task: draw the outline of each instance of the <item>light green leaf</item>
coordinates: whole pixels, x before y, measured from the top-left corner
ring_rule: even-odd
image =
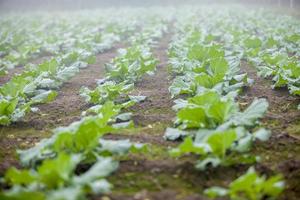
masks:
[[[136,102],[137,103],[142,102],[146,100],[147,96],[140,96],[142,95],[138,96],[135,96],[129,95],[129,99],[132,101]]]
[[[235,131],[233,130],[227,130],[229,131],[219,132],[215,132],[210,135],[207,139],[207,143],[209,144],[211,148],[213,153],[221,158],[222,158],[225,156],[226,152],[231,146],[236,139],[237,139],[237,135]]]
[[[245,111],[241,113],[237,113],[233,118],[233,123],[238,126],[254,126],[258,119],[262,118],[263,116],[266,112],[269,104],[268,103],[266,99],[255,99],[252,103]]]
[[[74,183],[79,184],[88,184],[94,181],[105,177],[109,175],[113,172],[118,168],[118,162],[114,161],[110,158],[99,158],[97,162],[86,172],[80,175],[81,176],[74,177]]]
[[[211,198],[222,197],[226,196],[228,194],[228,190],[224,188],[215,186],[213,187],[212,187],[208,189],[204,190],[204,194]]]
[[[9,169],[8,170],[5,174],[5,178],[4,176],[6,182],[13,185],[28,185],[32,183],[36,180],[36,175],[32,172],[28,170],[17,170],[17,169],[13,167]]]
[[[263,128],[260,128],[260,129],[254,132],[253,134],[254,138],[255,138],[263,142],[267,141],[270,137],[271,135],[271,131],[267,130]]]
[[[177,114],[177,123],[180,124],[183,129],[192,128],[197,128],[206,127],[208,124],[207,117],[204,109],[200,107],[196,107],[192,108],[184,108],[180,110]]]
[[[50,91],[46,91],[39,94],[35,96],[31,99],[33,103],[48,103],[52,101],[56,98],[57,94],[57,92],[56,91],[48,90]]]
[[[188,135],[188,132],[184,131],[174,128],[167,128],[164,135],[164,139],[173,141],[184,137]]]

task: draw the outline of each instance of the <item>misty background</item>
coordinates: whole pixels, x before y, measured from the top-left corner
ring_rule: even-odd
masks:
[[[291,8],[300,12],[300,0],[0,0],[0,9],[3,13],[3,11],[20,10],[18,11],[27,10],[63,10],[86,9],[93,9],[105,7],[110,7],[133,6],[143,7],[154,6],[176,6],[200,4],[203,5],[238,3],[245,4],[251,6],[257,6],[262,7],[271,6],[281,8]]]

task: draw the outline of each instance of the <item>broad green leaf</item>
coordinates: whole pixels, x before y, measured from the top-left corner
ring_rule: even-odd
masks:
[[[58,61],[54,58],[48,61],[45,61],[42,63],[38,65],[38,70],[41,72],[48,72],[52,74],[54,74],[56,72],[58,64]]]
[[[110,158],[99,158],[97,162],[86,172],[74,178],[74,183],[79,184],[88,184],[98,179],[103,178],[109,175],[113,172],[118,168],[118,162],[114,161]]]
[[[3,193],[0,193],[0,199],[5,200],[22,200],[26,199],[35,200],[46,200],[46,195],[41,192],[35,191],[28,191],[24,190],[24,191],[20,189],[15,191],[14,190]]]
[[[244,41],[244,44],[246,48],[257,48],[261,47],[262,43],[260,39],[256,37],[252,37],[254,38],[249,38]]]
[[[36,180],[36,175],[30,171],[28,170],[17,170],[17,169],[13,167],[9,169],[8,170],[5,174],[5,178],[4,176],[6,182],[12,185],[28,185],[32,183]]]
[[[229,131],[219,132],[215,132],[210,135],[207,139],[207,143],[209,144],[211,148],[213,153],[221,158],[224,158],[225,155],[227,150],[231,147],[233,143],[237,138],[236,132],[233,130],[227,130]]]
[[[188,99],[188,102],[194,104],[195,104],[204,108],[207,108],[207,110],[210,106],[211,105],[220,100],[220,99],[219,95],[215,92],[210,91],[205,93],[198,95]]]
[[[37,168],[38,176],[39,181],[44,184],[49,189],[63,186],[66,182],[70,180],[70,176],[74,171],[77,165],[80,161],[81,160],[80,156],[76,155],[72,155],[72,156],[66,154],[60,153],[58,157],[53,160],[45,160],[42,164],[42,165]]]
[[[211,198],[222,197],[228,195],[228,190],[224,188],[215,186],[213,187],[212,187],[208,189],[204,190],[204,194]]]
[[[267,179],[263,176],[259,176],[255,171],[252,166],[245,174],[239,177],[235,181],[231,182],[228,189],[224,188],[214,187],[209,188],[204,191],[206,195],[212,198],[228,196],[232,199],[236,200],[241,199],[257,200],[261,200],[270,197],[276,198],[281,194],[284,188],[284,183],[281,176],[279,175],[274,176]]]
[[[31,99],[33,103],[48,103],[52,101],[56,98],[57,94],[57,92],[56,91],[48,90],[50,91],[46,91],[39,94],[35,96]]]
[[[77,200],[84,199],[84,193],[83,189],[77,186],[73,186],[75,187],[68,187],[55,190],[51,191],[47,196],[47,200]]]
[[[229,101],[223,101],[213,103],[210,107],[208,111],[209,115],[213,118],[214,118],[217,123],[220,124],[221,124],[228,120],[236,113],[237,113],[238,109],[236,105],[232,102],[228,100]]]
[[[137,103],[142,102],[146,100],[147,96],[140,96],[142,95],[138,96],[129,95],[129,99],[132,101],[136,102]]]
[[[267,130],[263,128],[260,128],[260,129],[254,132],[253,134],[254,138],[255,138],[263,142],[265,142],[269,139],[271,135],[271,131]]]
[[[211,60],[210,63],[210,68],[213,76],[214,75],[221,74],[225,74],[227,71],[229,67],[228,68],[228,63],[225,59],[221,57],[222,58],[216,58]]]
[[[188,138],[185,138],[183,143],[178,146],[178,148],[174,149],[173,148],[170,152],[172,156],[180,156],[184,154],[190,153],[194,153],[199,155],[204,154],[206,153],[206,149],[207,147],[200,145],[194,144],[192,138],[190,137],[186,137]]]
[[[176,122],[184,129],[193,128],[197,128],[206,127],[208,124],[208,120],[204,109],[200,107],[196,107],[192,108],[184,108],[180,110],[177,114],[177,120]]]
[[[101,180],[97,180],[92,182],[88,184],[91,189],[91,192],[94,194],[101,194],[110,192],[110,189],[111,191],[112,186],[109,182],[104,179],[99,179]]]
[[[183,138],[183,137],[188,135],[188,132],[184,131],[174,128],[167,128],[164,135],[164,139],[173,141],[178,139]]]
[[[246,110],[241,113],[237,113],[233,118],[233,123],[238,126],[254,126],[258,119],[262,118],[263,116],[266,112],[269,104],[268,103],[266,99],[255,99],[252,103]]]

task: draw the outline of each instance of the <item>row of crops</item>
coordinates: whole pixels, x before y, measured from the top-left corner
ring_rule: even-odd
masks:
[[[16,20],[17,15],[9,15],[0,19],[0,59],[1,75],[6,76],[13,68],[24,66],[21,74],[14,74],[11,79],[0,87],[0,125],[7,126],[23,120],[28,112],[38,112],[37,104],[53,102],[63,85],[74,76],[80,76],[80,70],[96,62],[96,56],[112,48],[118,43],[124,43],[126,47],[118,50],[118,55],[110,62],[105,65],[105,75],[99,79],[93,88],[83,86],[78,93],[90,107],[82,112],[81,119],[67,126],[55,128],[51,137],[42,140],[32,148],[17,151],[23,169],[9,168],[1,180],[0,199],[34,199],[38,200],[85,199],[90,195],[96,195],[109,192],[112,185],[105,179],[119,168],[119,157],[133,153],[145,153],[152,150],[146,144],[129,142],[130,140],[113,140],[104,138],[105,134],[110,134],[134,127],[131,112],[127,112],[130,107],[147,100],[146,96],[131,95],[137,82],[141,81],[146,75],[153,75],[159,62],[153,54],[153,50],[166,32],[174,34],[168,50],[170,74],[174,77],[169,87],[170,95],[174,100],[173,108],[176,113],[173,126],[166,129],[164,140],[182,141],[177,147],[170,149],[169,155],[178,159],[184,156],[196,157],[195,168],[201,171],[238,165],[246,165],[249,169],[245,174],[234,180],[227,187],[213,186],[201,192],[210,198],[225,197],[235,200],[247,199],[252,200],[277,198],[285,188],[283,177],[279,174],[268,177],[255,171],[254,165],[260,162],[261,158],[250,151],[257,142],[268,142],[272,132],[261,126],[260,120],[265,116],[269,105],[267,99],[257,98],[245,108],[241,108],[238,99],[245,87],[252,87],[253,81],[247,74],[240,72],[243,63],[248,63],[257,70],[259,76],[272,79],[273,89],[284,87],[294,96],[300,95],[300,65],[299,61],[300,35],[300,24],[298,20],[288,16],[277,16],[264,11],[255,11],[242,12],[230,9],[216,12],[215,10],[190,8],[161,10],[157,8],[148,10],[124,9],[117,14],[112,10],[106,10],[101,13],[84,11],[74,14],[59,15],[55,18],[44,14],[30,15]],[[28,64],[37,57],[50,56],[40,64]]]
[[[227,46],[221,41],[225,40],[222,36],[216,37],[205,25],[201,28],[195,24],[189,24],[185,21],[185,26],[178,25],[176,35],[173,42],[170,46],[169,53],[171,68],[172,72],[176,75],[172,84],[169,89],[172,96],[176,98],[173,108],[176,112],[176,118],[174,122],[174,128],[168,128],[165,135],[165,139],[174,140],[184,138],[182,143],[178,147],[171,150],[170,154],[177,157],[188,154],[194,154],[199,157],[195,165],[196,168],[203,171],[210,167],[215,168],[222,166],[230,166],[238,164],[245,164],[249,165],[259,161],[259,157],[250,153],[252,147],[256,140],[266,142],[270,136],[270,131],[256,125],[264,115],[267,110],[268,106],[266,99],[256,99],[247,107],[242,112],[236,99],[243,87],[251,87],[252,80],[247,77],[247,74],[240,74],[240,67],[241,57],[236,53],[235,49]],[[211,197],[228,196],[232,199],[238,199],[242,196],[246,199],[262,199],[264,196],[275,197],[280,194],[283,188],[282,176],[275,176],[268,179],[259,176],[251,166],[246,174],[231,183],[228,188],[222,188],[217,186],[206,189],[204,193]]]

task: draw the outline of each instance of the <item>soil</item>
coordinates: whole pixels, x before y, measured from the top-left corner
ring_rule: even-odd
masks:
[[[172,78],[167,68],[167,50],[172,34],[168,32],[161,40],[158,46],[154,48],[154,54],[160,61],[154,76],[146,76],[136,84],[133,94],[146,95],[147,99],[143,102],[131,107],[128,111],[132,112],[136,128],[123,131],[116,134],[107,135],[106,138],[115,139],[129,139],[136,142],[147,143],[149,147],[147,153],[137,153],[121,159],[119,170],[107,179],[114,185],[111,193],[103,196],[94,196],[90,199],[109,200],[147,200],[173,200],[177,199],[184,200],[206,200],[202,193],[205,188],[212,186],[227,186],[230,182],[246,172],[248,165],[237,165],[230,167],[220,167],[216,169],[209,169],[203,172],[196,170],[194,166],[197,157],[188,156],[178,159],[170,157],[168,150],[172,147],[178,145],[178,142],[165,141],[163,137],[166,127],[172,127],[175,112],[171,109],[173,102],[168,91]],[[282,200],[297,200],[300,193],[300,150],[299,131],[300,113],[296,108],[300,101],[298,97],[293,97],[288,93],[286,88],[271,90],[272,81],[261,78],[257,76],[255,68],[243,61],[241,71],[246,72],[255,81],[254,85],[244,90],[238,100],[243,109],[252,102],[254,98],[267,98],[270,104],[268,112],[262,121],[262,126],[271,130],[273,134],[270,140],[264,143],[256,143],[251,151],[262,158],[261,162],[255,165],[259,172],[271,175],[278,173],[282,173],[286,181],[286,190],[280,198]],[[100,78],[103,73],[103,64],[115,56],[115,50],[97,56],[97,63],[83,70],[62,88],[56,100],[52,103],[39,106],[41,114],[31,114],[22,122],[15,124],[9,128],[2,128],[2,132],[8,132],[1,135],[0,150],[3,154],[4,160],[0,165],[1,174],[7,167],[18,165],[12,150],[19,148],[30,146],[41,138],[51,134],[49,130],[60,125],[66,125],[81,118],[79,114],[89,106],[79,97],[78,92],[81,86],[95,87],[95,80]]]

